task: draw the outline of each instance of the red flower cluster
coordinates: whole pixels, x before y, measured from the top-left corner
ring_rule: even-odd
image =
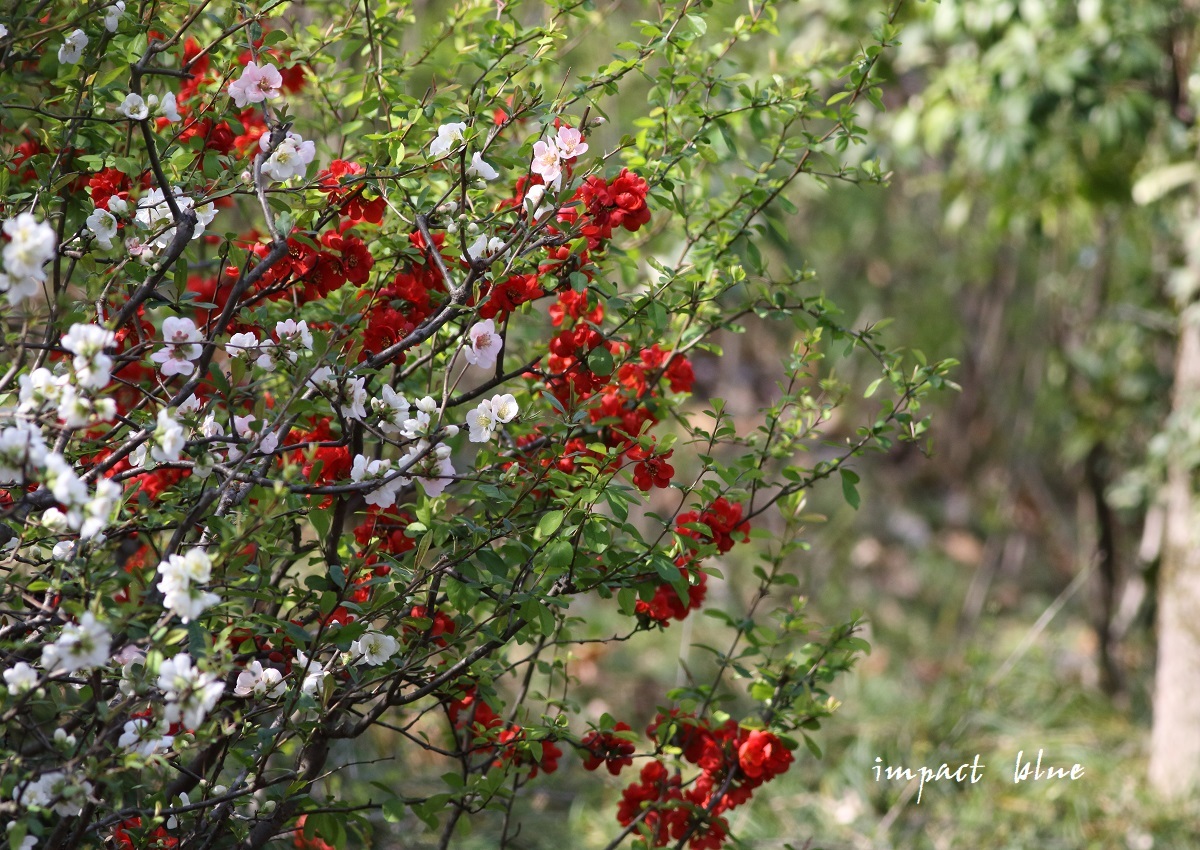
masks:
[[[675,469],[667,461],[673,454],[673,449],[659,455],[654,447],[643,449],[640,445],[635,445],[626,452],[627,457],[636,463],[633,478],[635,485],[645,493],[654,487],[668,488]]]
[[[98,208],[107,209],[109,200],[113,197],[128,201],[131,185],[128,176],[114,168],[105,168],[89,177],[88,184],[91,194],[92,203]]]
[[[365,549],[373,543],[378,543],[378,550],[396,556],[401,555],[416,548],[416,540],[405,535],[404,531],[413,519],[411,515],[393,508],[381,508],[372,505],[367,507],[365,520],[355,528],[354,533],[358,545]]]
[[[487,299],[480,307],[479,316],[483,319],[504,318],[522,304],[542,297],[546,294],[539,281],[537,275],[528,274],[526,275],[514,275],[486,289]]]
[[[500,749],[499,757],[493,762],[493,767],[503,767],[507,764],[519,768],[523,766],[530,766],[529,779],[536,777],[539,771],[549,774],[557,770],[559,760],[563,754],[561,749],[551,740],[532,742],[527,741],[525,730],[520,726],[515,724],[500,733],[497,744]],[[535,746],[540,746],[541,751],[540,756],[535,753]]]
[[[653,385],[660,376],[667,379],[671,391],[677,393],[690,393],[694,384],[694,373],[690,361],[685,357],[676,353],[663,351],[657,343],[650,348],[641,350],[639,354],[640,363],[632,361],[622,365],[618,373],[618,381],[622,386],[638,395],[645,394],[648,385]]]
[[[326,444],[340,442],[340,438],[332,432],[330,417],[323,417],[308,431],[293,429],[283,441],[284,445],[296,447],[290,456],[291,462],[300,465],[303,477],[312,484],[326,484],[348,478],[352,467],[352,457],[348,446]]]
[[[743,508],[741,504],[728,502],[724,497],[719,497],[707,508],[699,512],[691,511],[681,514],[677,518],[677,531],[680,535],[698,541],[693,550],[706,543],[715,543],[719,552],[723,554],[729,551],[736,542],[733,537],[735,533],[742,536],[742,542],[749,542],[749,523],[741,520]],[[706,534],[699,530],[684,527],[693,523],[699,523],[707,526],[711,533]]]
[[[656,622],[665,627],[672,620],[684,620],[691,611],[701,607],[706,595],[707,575],[696,566],[696,562],[687,555],[681,555],[675,562],[687,584],[687,598],[682,600],[675,586],[669,583],[662,583],[656,589],[653,597],[648,601],[639,600],[636,605],[636,613],[640,616]]]
[[[597,730],[590,731],[581,739],[581,745],[588,753],[584,760],[585,770],[593,771],[603,764],[611,775],[617,776],[625,766],[632,765],[632,756],[637,748],[633,742],[615,734],[624,731],[631,731],[631,727],[626,722],[618,722],[611,731],[602,732]]]
[[[653,846],[665,846],[669,840],[677,841],[694,829],[689,845],[692,850],[718,850],[726,839],[727,825],[721,815],[748,801],[754,790],[787,770],[793,761],[792,753],[777,736],[767,731],[742,729],[731,720],[715,727],[701,719],[675,711],[669,716],[658,715],[646,732],[652,737],[666,736],[660,743],[680,747],[685,761],[700,768],[701,773],[685,792],[676,773],[673,777],[660,761],[651,762],[642,769],[640,782],[630,785],[623,794],[617,817],[621,825],[629,825],[646,807],[651,809],[643,820],[652,830]]]
[[[345,180],[365,173],[365,168],[356,163],[335,158],[330,164],[330,168],[320,171],[317,175],[318,188],[327,195],[331,204],[336,206],[339,212],[353,222],[363,221],[373,224],[381,224],[386,205],[382,195],[369,201],[365,199],[363,183],[354,188],[344,185]]]
[[[142,825],[141,817],[135,817],[122,821],[113,831],[113,839],[120,850],[158,850],[158,848],[172,848],[178,846],[178,839],[171,836],[164,827],[158,827],[148,835],[139,835],[131,836],[128,830],[140,830]]]
[[[650,220],[650,212],[646,200],[649,187],[645,180],[627,169],[622,169],[621,173],[611,181],[606,183],[603,178],[594,175],[586,179],[582,186],[577,190],[576,197],[583,201],[586,211],[582,217],[582,232],[588,239],[589,247],[594,250],[604,241],[611,239],[613,230],[618,227],[624,227],[627,231],[635,232]]]
[[[428,636],[431,643],[439,647],[445,647],[447,643],[443,635],[451,635],[456,632],[457,626],[453,619],[442,611],[437,611],[430,617],[425,606],[419,605],[412,608],[409,616],[416,619],[431,619],[431,625],[426,628],[418,628],[414,626],[404,626],[404,635],[410,639],[418,639]]]

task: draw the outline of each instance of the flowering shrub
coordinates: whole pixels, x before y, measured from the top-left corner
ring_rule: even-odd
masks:
[[[773,41],[777,12],[769,1],[711,28],[696,2],[663,3],[612,45],[618,58],[563,83],[563,50],[597,20],[582,3],[465,2],[430,27],[427,47],[406,50],[407,5],[267,4],[19,4],[0,29],[0,190],[4,360],[0,368],[0,666],[3,670],[0,809],[9,848],[164,847],[359,846],[369,834],[426,823],[448,847],[460,818],[510,808],[525,786],[569,767],[637,768],[614,816],[614,834],[650,846],[721,847],[729,830],[724,815],[794,762],[794,750],[833,708],[822,690],[862,647],[853,621],[814,633],[788,594],[808,489],[835,475],[857,505],[850,462],[863,451],[922,436],[918,399],[942,383],[946,364],[902,366],[869,329],[845,328],[805,274],[782,274],[757,246],[805,174],[878,180],[877,167],[839,162],[837,152],[860,140],[854,109],[874,94],[869,76],[892,28],[839,76],[823,66],[753,79],[737,72],[739,58]],[[734,547],[747,550],[761,523],[781,533],[757,549],[756,591],[743,611],[713,613],[730,631],[730,650],[714,658],[712,677],[661,696],[662,715],[640,736],[629,718],[590,717],[566,695],[573,679],[556,655],[583,640],[582,620],[603,613],[624,623],[622,639],[644,641],[701,608]],[[720,338],[754,319],[782,321],[799,338],[775,400],[765,410],[731,413],[699,383],[698,357],[720,358]],[[329,786],[346,764],[342,742],[392,733],[397,753],[424,751],[441,789]],[[878,412],[854,433],[830,430],[843,391],[825,362],[861,352],[880,370]],[[600,117],[640,79],[646,110],[615,129]]]

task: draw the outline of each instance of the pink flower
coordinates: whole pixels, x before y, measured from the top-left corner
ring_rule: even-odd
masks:
[[[571,160],[587,152],[588,148],[587,143],[583,141],[581,132],[577,129],[565,126],[561,126],[558,131],[556,142],[560,158],[564,160]]]
[[[198,344],[203,338],[192,319],[169,317],[164,320],[162,329],[165,347],[151,355],[151,359],[161,365],[162,374],[166,377],[178,374],[189,375],[195,370],[192,361],[201,357],[202,347]]]
[[[561,168],[559,152],[553,140],[549,142],[541,141],[536,142],[533,148],[533,161],[531,167],[533,173],[541,176],[546,185],[555,185],[561,175]]]
[[[251,61],[246,66],[242,75],[238,80],[229,84],[228,91],[238,109],[243,108],[249,103],[257,103],[269,98],[280,97],[283,81],[280,73],[273,64],[266,64],[261,67]]]
[[[492,319],[487,319],[472,326],[469,332],[470,346],[465,349],[464,356],[468,363],[483,369],[492,369],[495,365],[497,356],[502,346],[501,338],[497,333]]]

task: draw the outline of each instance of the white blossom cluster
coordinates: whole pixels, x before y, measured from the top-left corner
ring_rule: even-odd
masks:
[[[41,284],[46,281],[46,264],[56,255],[57,239],[53,228],[48,222],[39,222],[32,213],[25,212],[5,221],[0,228],[9,241],[3,248],[4,271],[0,273],[0,292],[5,292],[10,305],[14,306],[36,294]]]
[[[90,782],[60,770],[43,773],[35,780],[29,781],[13,789],[13,799],[26,808],[31,808],[52,810],[60,816],[69,817],[77,815],[82,811],[84,803],[94,789]]]
[[[164,594],[163,605],[185,623],[197,618],[207,609],[221,601],[216,594],[203,590],[202,586],[211,579],[212,561],[203,549],[193,548],[185,555],[174,554],[158,565],[157,571],[161,578],[156,588]]]
[[[275,331],[278,341],[268,338],[260,341],[255,333],[249,332],[234,333],[225,347],[226,354],[233,359],[244,357],[254,360],[255,365],[267,371],[275,371],[277,357],[284,357],[291,363],[296,363],[300,357],[311,353],[313,349],[313,337],[306,321],[302,320],[298,322],[292,319],[276,322]]]
[[[163,718],[168,723],[182,723],[187,730],[199,728],[224,691],[224,684],[216,673],[202,671],[195,666],[190,654],[181,653],[162,662],[156,684],[167,700]]]
[[[289,131],[280,143],[262,165],[261,171],[275,182],[283,182],[293,177],[305,177],[309,164],[313,161],[316,152],[314,142],[304,140],[299,134]],[[264,133],[260,138],[260,150],[265,153],[270,148],[270,133]]]
[[[276,698],[282,695],[286,689],[286,684],[281,673],[276,668],[264,667],[260,661],[254,660],[250,665],[239,673],[234,690],[235,695],[243,697],[253,696],[259,698],[265,697]]]
[[[82,669],[105,665],[110,657],[111,637],[106,626],[89,611],[80,616],[77,623],[66,623],[55,642],[44,645],[41,655],[41,666],[48,672],[63,672],[70,674]]]
[[[138,202],[134,217],[135,223],[142,229],[148,232],[147,242],[136,238],[127,241],[127,251],[145,261],[150,261],[158,251],[165,250],[175,237],[176,230],[170,207],[161,188],[152,188]],[[198,221],[191,237],[193,241],[201,237],[205,229],[216,216],[216,207],[210,202],[197,207],[194,199],[185,195],[178,186],[173,189],[175,206],[182,212],[193,210]]]

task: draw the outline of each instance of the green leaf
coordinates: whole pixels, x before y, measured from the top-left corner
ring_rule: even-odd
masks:
[[[841,478],[843,495],[846,501],[853,509],[857,510],[860,505],[860,497],[856,486],[860,479],[858,475],[850,470],[843,468],[839,470]]]
[[[552,510],[542,515],[538,522],[536,529],[536,535],[537,539],[545,539],[551,536],[561,525],[564,519],[564,512],[560,510]]]
[[[602,377],[610,375],[614,367],[614,363],[612,355],[605,347],[602,346],[592,350],[588,357],[588,368],[595,374]]]

